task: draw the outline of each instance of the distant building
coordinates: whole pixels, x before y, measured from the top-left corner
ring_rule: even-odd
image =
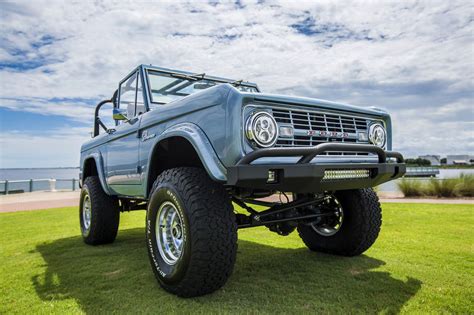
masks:
[[[462,165],[471,164],[470,160],[474,160],[474,156],[470,155],[447,155],[447,165]]]
[[[420,159],[424,159],[430,161],[432,166],[438,166],[442,163],[440,162],[441,158],[439,155],[422,155],[424,156],[419,156]]]

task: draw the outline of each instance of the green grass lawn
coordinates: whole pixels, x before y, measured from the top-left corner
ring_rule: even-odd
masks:
[[[286,238],[269,232],[264,228],[239,230],[239,249],[234,273],[224,288],[210,295],[198,298],[182,299],[168,294],[159,287],[149,266],[144,237],[144,211],[122,214],[119,234],[115,244],[95,247],[85,245],[80,238],[77,208],[69,208],[0,214],[0,313],[101,313],[105,312],[128,313],[290,313],[369,313],[426,312],[474,313],[474,208],[470,205],[383,204],[383,227],[379,238],[373,247],[360,257],[346,258],[314,253],[306,249],[295,232]]]

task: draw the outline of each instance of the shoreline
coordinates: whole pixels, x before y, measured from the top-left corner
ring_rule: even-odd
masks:
[[[81,167],[77,166],[79,167],[40,167],[22,168],[0,168],[0,170],[41,170],[58,169],[78,169]]]
[[[21,211],[32,211],[57,208],[79,206],[79,201],[80,191],[62,191],[50,192],[40,191],[36,192],[7,195],[0,195],[0,213],[16,212]],[[392,196],[384,194],[380,194],[380,203],[404,203],[427,204],[469,204],[474,205],[474,198],[406,198],[398,196]],[[278,196],[275,195],[264,199],[268,201],[278,201]]]

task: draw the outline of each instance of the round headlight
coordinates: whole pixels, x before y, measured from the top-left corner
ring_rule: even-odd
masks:
[[[255,113],[248,117],[246,124],[246,135],[249,140],[255,142],[258,146],[263,147],[270,147],[274,145],[277,140],[278,136],[278,130],[276,122],[272,115],[267,112],[261,111]]]
[[[382,148],[385,146],[386,140],[386,133],[385,129],[381,124],[377,123],[373,124],[369,127],[369,139],[371,143],[377,146]]]

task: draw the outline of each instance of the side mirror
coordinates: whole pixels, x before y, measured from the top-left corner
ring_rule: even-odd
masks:
[[[115,108],[113,110],[113,119],[116,120],[128,120],[127,115],[127,111],[123,109]]]

